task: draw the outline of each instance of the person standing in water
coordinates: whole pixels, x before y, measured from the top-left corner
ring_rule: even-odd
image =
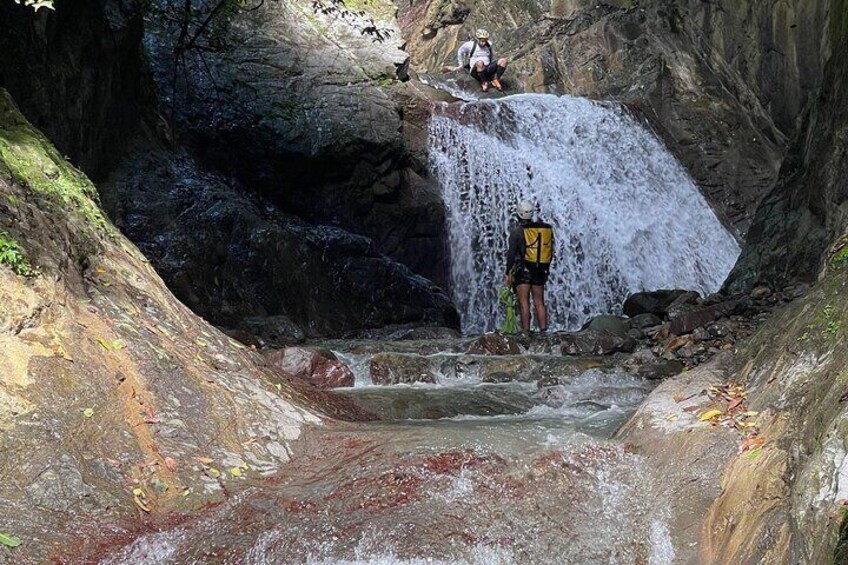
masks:
[[[553,260],[553,245],[554,239],[552,225],[534,220],[535,206],[532,202],[524,200],[519,202],[517,206],[518,225],[510,232],[506,263],[506,273],[503,285],[514,288],[517,298],[521,325],[524,332],[529,333],[531,324],[530,301],[531,294],[536,317],[536,321],[539,331],[543,333],[547,331],[548,324],[546,307],[544,301],[544,289],[548,278],[550,266]]]

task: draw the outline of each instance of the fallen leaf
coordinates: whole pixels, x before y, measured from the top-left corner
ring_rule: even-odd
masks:
[[[92,417],[94,413],[94,409],[89,407],[90,408],[85,408],[83,411],[83,416],[87,418],[88,418]]]
[[[126,347],[126,345],[123,341],[119,339],[114,341],[111,345],[113,350],[120,350]]]
[[[748,453],[746,457],[750,460],[754,460],[761,456],[763,451],[763,448],[759,447],[752,450]]]
[[[669,414],[666,419],[670,421],[674,421],[678,419],[678,414],[677,414],[671,413],[673,414]]]
[[[757,411],[748,411],[743,413],[743,415],[747,417],[754,417],[758,415],[760,413]]]
[[[720,410],[713,409],[703,413],[699,417],[699,421],[708,421],[723,414]]]
[[[0,533],[0,544],[5,546],[14,548],[19,546],[23,543],[21,539],[4,533]]]
[[[133,492],[133,499],[135,504],[142,510],[147,513],[151,513],[151,508],[148,506],[149,502],[146,497],[146,495],[142,488],[134,488],[132,492]]]
[[[214,479],[218,479],[221,475],[220,471],[213,467],[210,467],[204,471],[206,475]]]
[[[737,397],[732,400],[728,407],[728,412],[739,406],[744,400],[742,397]]]
[[[230,473],[234,476],[239,478],[242,474],[242,470],[238,467],[234,467],[230,469]]]
[[[97,274],[105,274],[106,272],[107,271],[103,268],[97,268],[96,270]]]
[[[208,343],[204,340],[198,338],[195,342],[198,346],[203,347],[203,348],[208,347]]]
[[[685,412],[690,413],[695,412],[699,410],[699,406],[695,405],[691,406],[688,406],[681,409]]]
[[[213,460],[212,458],[206,457],[201,456],[197,458],[200,462],[206,465],[212,464]]]
[[[112,349],[111,348],[110,344],[106,341],[98,338],[97,341],[106,351],[110,351]]]
[[[177,463],[173,458],[169,457],[165,457],[164,462],[165,467],[171,472],[175,472],[177,468]]]

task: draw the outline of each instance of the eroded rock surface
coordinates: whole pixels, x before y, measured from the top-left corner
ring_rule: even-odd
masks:
[[[86,177],[66,163],[49,142],[22,117],[8,94],[0,89],[0,230],[5,246],[15,240],[22,251],[17,259],[5,255],[0,263],[0,447],[0,498],[4,511],[0,517],[0,529],[26,541],[14,556],[41,563],[53,552],[64,556],[71,536],[100,529],[156,513],[196,507],[225,496],[229,484],[274,473],[289,459],[290,447],[305,425],[321,423],[316,411],[304,408],[309,398],[289,387],[284,376],[267,368],[260,357],[197,318],[168,291],[147,260],[105,218],[97,205],[95,189]],[[148,510],[138,510],[132,489],[141,488],[144,495],[134,495]]]

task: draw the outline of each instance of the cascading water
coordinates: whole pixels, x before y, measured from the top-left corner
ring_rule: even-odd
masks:
[[[574,329],[594,314],[615,312],[631,292],[664,288],[687,288],[707,294],[717,290],[736,260],[740,247],[719,221],[681,165],[653,135],[622,110],[578,98],[520,94],[509,98],[440,106],[430,121],[429,145],[431,165],[442,187],[449,218],[452,291],[467,334],[496,328],[499,312],[497,289],[503,278],[507,240],[516,201],[524,198],[538,203],[539,218],[552,224],[556,232],[555,257],[548,286],[547,300],[552,329]]]

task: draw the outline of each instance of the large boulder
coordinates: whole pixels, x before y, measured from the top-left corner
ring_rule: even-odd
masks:
[[[652,314],[661,317],[666,315],[668,307],[677,299],[687,292],[684,290],[674,289],[676,290],[660,290],[640,292],[630,295],[625,301],[623,307],[623,312],[626,316],[633,317],[643,314]]]
[[[322,348],[308,347],[289,347],[278,350],[272,350],[265,353],[268,363],[275,368],[305,380],[320,388],[353,387],[355,379],[353,372],[330,351]]]

